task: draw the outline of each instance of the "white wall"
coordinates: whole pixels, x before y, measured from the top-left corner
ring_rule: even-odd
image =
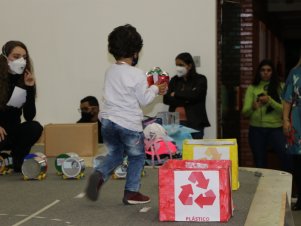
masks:
[[[95,95],[100,101],[102,94],[103,77],[106,69],[114,60],[107,52],[107,36],[115,27],[129,23],[135,26],[144,39],[144,46],[140,55],[138,67],[146,71],[155,66],[159,66],[173,75],[174,71],[174,59],[177,54],[184,51],[188,51],[194,56],[201,56],[201,67],[197,68],[198,72],[206,75],[208,80],[207,111],[212,127],[205,129],[205,138],[216,138],[216,44],[216,0],[189,0],[185,1],[179,0],[130,0],[126,1],[96,0],[0,0],[1,11],[0,18],[1,33],[0,38],[1,47],[7,40],[19,40],[24,42],[28,48],[34,63],[38,91],[37,104],[37,114],[36,119],[43,124],[52,123],[64,123],[75,122],[80,116],[77,110],[79,106],[79,100],[86,95]],[[159,96],[154,103],[145,109],[145,114],[152,115],[168,108],[162,104],[162,100]]]

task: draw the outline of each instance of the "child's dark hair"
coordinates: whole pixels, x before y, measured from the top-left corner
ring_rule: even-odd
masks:
[[[108,51],[113,55],[116,60],[123,58],[133,57],[135,53],[139,53],[142,48],[143,44],[143,41],[141,35],[137,32],[136,28],[129,24],[125,24],[127,25],[117,27],[109,34],[108,39]]]

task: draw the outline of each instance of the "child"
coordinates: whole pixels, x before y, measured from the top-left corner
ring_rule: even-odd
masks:
[[[144,195],[139,192],[140,186],[141,175],[145,162],[144,140],[142,124],[143,114],[140,106],[144,106],[152,102],[157,94],[163,95],[167,87],[166,83],[153,85],[148,87],[145,73],[141,70],[135,67],[138,61],[139,53],[143,45],[143,41],[140,35],[133,26],[129,24],[115,28],[109,35],[108,40],[108,50],[114,57],[116,61],[106,72],[105,76],[103,98],[103,104],[101,112],[101,117],[103,140],[108,150],[108,153],[102,162],[96,167],[94,172],[90,175],[86,191],[87,198],[93,201],[97,201],[99,190],[114,169],[122,163],[124,154],[128,155],[128,166],[123,201],[124,204],[141,204],[150,202],[150,198]]]

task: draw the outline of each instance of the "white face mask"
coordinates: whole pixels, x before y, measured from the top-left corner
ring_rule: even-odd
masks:
[[[9,67],[12,74],[22,74],[25,68],[26,64],[26,60],[22,57],[21,58],[11,61],[8,62]]]
[[[187,74],[187,69],[183,66],[176,66],[176,72],[178,77],[182,77]]]

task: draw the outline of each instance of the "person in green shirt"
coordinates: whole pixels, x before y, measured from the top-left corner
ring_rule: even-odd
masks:
[[[288,156],[285,151],[286,140],[282,130],[282,105],[281,94],[283,89],[284,83],[280,82],[280,81],[273,63],[270,59],[266,59],[261,61],[257,69],[253,83],[247,88],[243,105],[242,114],[249,119],[249,144],[253,154],[253,159],[256,167],[261,168],[268,168],[267,153],[270,147],[271,149],[276,152],[279,158],[282,170],[289,171],[290,169],[290,162]]]

